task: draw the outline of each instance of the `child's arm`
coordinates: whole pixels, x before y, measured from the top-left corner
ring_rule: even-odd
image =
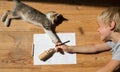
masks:
[[[109,50],[110,50],[109,46],[105,43],[100,43],[102,44],[92,44],[88,45],[74,46],[60,45],[59,47],[59,45],[55,48],[59,49],[60,48],[67,52],[74,53],[74,52],[79,53],[95,53],[104,51]]]
[[[97,71],[98,72],[113,72],[117,69],[120,64],[120,61],[115,60],[111,60],[109,63],[102,68]]]

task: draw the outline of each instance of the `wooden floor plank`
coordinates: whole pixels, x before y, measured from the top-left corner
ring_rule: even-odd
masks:
[[[7,71],[12,72],[44,72],[48,71],[55,72],[74,72],[72,71],[77,72],[94,72],[98,69],[100,68],[98,67],[87,67],[89,68],[79,67],[81,68],[77,68],[73,69],[73,68],[68,69],[62,68],[64,69],[58,69],[52,68],[54,69],[46,69],[48,68],[44,69],[40,70],[42,69],[21,69],[23,68],[19,69],[0,69],[1,72],[9,72]]]

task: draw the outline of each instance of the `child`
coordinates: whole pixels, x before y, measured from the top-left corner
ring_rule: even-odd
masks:
[[[98,24],[99,26],[98,31],[100,35],[102,41],[103,39],[104,43],[91,45],[78,46],[74,46],[60,45],[58,43],[56,47],[58,52],[59,48],[60,49],[69,53],[95,53],[102,52],[106,51],[111,50],[112,54],[112,58],[109,63],[102,68],[97,71],[98,72],[113,72],[119,67],[120,63],[120,8],[118,7],[111,7],[113,8],[109,8],[103,11],[98,17]]]

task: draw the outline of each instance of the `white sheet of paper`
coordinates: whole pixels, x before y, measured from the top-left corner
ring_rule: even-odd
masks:
[[[34,34],[33,39],[34,37],[34,65],[45,65],[60,64],[76,64],[76,54],[72,54],[66,53],[63,55],[59,53],[56,53],[50,58],[46,61],[41,61],[38,56],[46,50],[51,49],[49,48],[54,48],[55,46],[54,42],[53,44],[52,42],[48,35],[46,34]],[[76,45],[75,34],[76,33],[59,33],[57,34],[61,41],[64,42],[70,40],[70,42],[66,43],[66,45],[75,46]]]

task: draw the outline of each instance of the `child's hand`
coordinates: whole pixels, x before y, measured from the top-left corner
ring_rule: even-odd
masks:
[[[56,52],[61,52],[59,53],[64,54],[64,52],[62,48],[58,46],[62,46],[61,43],[57,43],[56,46]]]
[[[65,52],[63,51],[70,52],[68,50],[68,46],[66,45],[61,45],[61,43],[57,43],[59,44],[56,44],[56,51],[58,52],[62,51]]]

